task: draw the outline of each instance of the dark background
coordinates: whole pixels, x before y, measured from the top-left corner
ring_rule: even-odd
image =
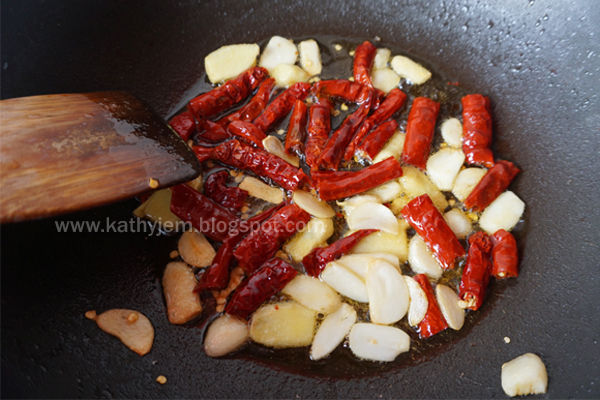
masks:
[[[199,329],[175,327],[168,324],[156,275],[176,242],[137,234],[57,234],[53,219],[1,227],[2,397],[68,398],[81,397],[157,398],[166,397],[273,398],[319,397],[369,398],[386,397],[505,398],[500,385],[500,365],[527,351],[541,355],[549,372],[548,398],[596,398],[600,396],[599,213],[600,93],[600,8],[597,1],[365,1],[128,1],[2,1],[1,5],[1,95],[3,99],[28,95],[124,89],[147,101],[166,118],[199,90],[204,56],[221,45],[264,40],[275,34],[294,37],[318,34],[373,38],[377,37],[429,62],[468,89],[490,95],[494,109],[496,150],[523,168],[513,188],[526,203],[527,234],[520,240],[522,275],[494,291],[479,320],[465,335],[449,335],[448,346],[417,358],[409,367],[347,379],[305,376],[241,359],[212,360],[202,354]],[[82,316],[89,309],[103,310],[117,307],[135,308],[150,317],[157,331],[153,351],[141,359]],[[59,219],[64,220],[129,220],[135,202],[131,201]],[[169,379],[164,387],[153,381],[160,373]]]

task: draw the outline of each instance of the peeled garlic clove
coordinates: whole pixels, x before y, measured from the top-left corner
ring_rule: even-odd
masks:
[[[187,231],[183,233],[178,243],[178,252],[186,263],[193,266],[202,268],[210,266],[216,254],[215,250],[202,233],[195,231]]]
[[[298,57],[298,52],[293,42],[285,38],[278,36],[273,36],[269,41],[262,54],[259,63],[260,66],[266,68],[271,73],[275,68],[277,66],[281,64],[287,64],[291,65],[295,64]]]
[[[255,312],[250,322],[250,336],[253,341],[266,346],[278,348],[299,347],[307,346],[311,344],[313,338],[316,325],[316,313],[313,311],[295,302],[281,302],[263,306]]]
[[[154,337],[154,329],[151,323],[147,317],[138,311],[125,309],[111,309],[97,316],[95,320],[99,328],[108,333],[120,339],[123,344],[136,353],[141,356],[147,354],[152,348]]]
[[[271,76],[275,78],[277,88],[287,88],[292,85],[299,82],[307,82],[310,77],[309,73],[308,73],[297,65],[280,64],[274,68],[271,74]]]
[[[305,228],[295,234],[283,247],[284,251],[291,256],[294,261],[299,262],[315,248],[326,242],[334,233],[334,225],[331,218],[311,218]]]
[[[247,323],[239,319],[228,314],[224,314],[212,322],[207,331],[204,343],[204,349],[207,355],[211,357],[220,357],[230,353],[241,347],[249,339],[249,332]]]
[[[449,118],[443,122],[440,129],[442,136],[444,140],[450,147],[462,149],[462,134],[463,128],[461,123],[458,119],[454,118]]]
[[[391,50],[386,48],[378,48],[376,52],[376,53],[373,64],[373,69],[382,69],[387,68],[389,60],[391,56]]]
[[[409,241],[408,252],[408,260],[411,268],[415,273],[420,274],[422,273],[437,281],[441,277],[443,270],[441,266],[421,237],[417,234]]]
[[[398,85],[400,82],[400,77],[392,69],[388,68],[384,68],[382,69],[374,69],[371,71],[371,75],[373,87],[382,91],[387,94],[389,92],[393,89],[398,87]]]
[[[445,195],[435,186],[425,174],[415,167],[409,166],[403,166],[403,175],[398,180],[403,190],[404,195],[411,198],[420,196],[425,193],[427,193],[438,210],[442,212],[445,210],[448,205]]]
[[[283,193],[282,189],[276,187],[272,187],[268,185],[260,180],[250,176],[246,176],[242,182],[237,186],[241,189],[247,191],[250,196],[263,200],[270,203],[277,204],[281,203],[283,200]]]
[[[322,70],[322,65],[320,51],[318,44],[315,40],[310,39],[299,43],[298,48],[300,60],[300,66],[311,76],[319,75]]]
[[[329,263],[325,268],[321,274],[321,279],[339,293],[353,300],[360,302],[367,303],[369,300],[365,283],[360,277],[339,263],[334,261]]]
[[[465,316],[465,312],[458,304],[459,300],[457,294],[452,289],[445,285],[441,284],[437,284],[435,290],[438,303],[441,311],[449,327],[455,330],[460,330],[464,324]]]
[[[237,44],[224,46],[210,53],[205,59],[205,70],[211,82],[216,83],[235,77],[256,64],[256,60],[260,50],[258,44]]]
[[[400,261],[404,263],[407,259],[408,253],[408,244],[406,232],[408,224],[403,220],[399,220],[400,231],[397,235],[391,234],[387,232],[379,231],[371,234],[364,238],[352,249],[352,253],[389,253],[397,256]]]
[[[388,142],[383,148],[376,156],[373,161],[373,164],[378,163],[392,156],[397,160],[398,160],[402,152],[406,135],[405,133],[401,132],[396,132]]]
[[[202,311],[202,307],[199,294],[193,292],[197,282],[195,276],[191,268],[183,262],[170,262],[167,266],[163,275],[162,284],[163,290],[167,305],[167,310],[169,321],[173,324],[183,324],[195,318],[200,315]]]
[[[399,329],[394,327],[367,323],[356,323],[352,328],[349,335],[349,345],[351,350],[357,357],[368,360],[387,362],[393,361],[398,355],[410,349],[410,337],[406,333]]]
[[[424,83],[431,78],[431,72],[426,69],[422,66],[407,57],[397,55],[392,59],[391,64],[392,67],[395,72],[402,77],[403,77],[412,82],[413,84],[418,85]]]
[[[496,198],[483,212],[479,220],[479,226],[491,235],[501,229],[509,231],[517,224],[523,214],[525,207],[525,203],[516,195],[510,191],[506,191]]]
[[[355,208],[364,203],[370,202],[383,203],[379,197],[373,195],[369,195],[365,194],[366,195],[359,195],[351,197],[347,199],[343,202],[337,201],[337,205],[341,207],[346,215],[349,215]]]
[[[458,239],[462,239],[466,238],[473,229],[471,221],[461,210],[454,208],[443,215],[448,225],[455,234]]]
[[[400,272],[399,260],[397,256],[387,253],[367,253],[363,254],[347,254],[336,261],[349,269],[363,279],[366,279],[366,272],[370,263],[378,259],[384,260],[393,266]]]
[[[408,321],[411,326],[415,327],[422,321],[426,314],[428,309],[428,301],[426,293],[423,289],[412,277],[404,276],[405,281],[409,290],[410,300],[410,304],[408,314]]]
[[[484,168],[471,167],[460,171],[455,180],[453,185],[452,192],[457,199],[461,201],[464,201],[487,172]]]
[[[351,230],[372,229],[376,229],[393,234],[399,234],[399,229],[398,220],[388,207],[375,202],[368,202],[360,204],[349,213],[347,220],[348,225]]]
[[[465,156],[462,149],[456,149],[447,147],[440,150],[428,158],[426,169],[428,175],[433,183],[441,190],[447,191],[451,190],[457,175],[465,160]]]
[[[328,315],[321,323],[315,336],[311,347],[310,354],[311,358],[316,361],[325,357],[331,353],[344,339],[357,319],[357,313],[353,307],[344,302],[338,310]]]
[[[372,322],[380,324],[392,324],[398,321],[405,315],[408,310],[409,304],[409,290],[405,281],[401,274],[395,267],[383,260],[376,259],[369,264],[366,273],[366,284],[369,300],[369,313]]]
[[[298,275],[282,289],[282,293],[289,296],[302,305],[319,313],[328,314],[338,309],[342,304],[340,297],[332,288],[320,280],[304,275]]]
[[[319,200],[318,198],[307,192],[302,190],[296,190],[293,194],[293,201],[301,208],[305,211],[314,216],[320,218],[331,218],[335,216],[335,212],[331,206],[327,202]]]
[[[295,156],[288,154],[285,150],[284,146],[278,138],[272,135],[268,135],[262,142],[264,147],[266,151],[284,160],[295,167],[299,167],[299,159]]]
[[[503,364],[501,376],[502,387],[506,394],[512,397],[518,395],[541,394],[546,393],[548,380],[546,368],[540,357],[532,353],[527,353],[518,357],[507,363]]]
[[[387,203],[393,200],[401,194],[401,188],[400,184],[396,181],[392,180],[369,191],[365,194],[377,196],[383,203]]]

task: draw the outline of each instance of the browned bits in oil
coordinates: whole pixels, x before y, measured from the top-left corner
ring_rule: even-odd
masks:
[[[167,378],[165,376],[161,375],[160,375],[156,378],[156,382],[161,383],[159,384],[163,385],[167,382]]]
[[[148,184],[150,188],[154,189],[158,188],[159,184],[158,180],[154,179],[155,178],[150,178]]]
[[[127,321],[130,323],[135,323],[139,318],[139,317],[135,312],[131,312],[127,317]]]
[[[177,258],[179,255],[178,251],[176,250],[172,250],[174,251],[171,251],[169,255],[171,259]]]
[[[85,317],[91,320],[96,320],[97,316],[97,314],[95,310],[90,310],[85,313]]]

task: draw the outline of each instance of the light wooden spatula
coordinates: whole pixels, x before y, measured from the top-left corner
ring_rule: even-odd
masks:
[[[96,93],[37,96],[0,101],[0,223],[13,222],[57,215],[106,204],[138,195],[153,189],[170,186],[193,179],[200,173],[200,165],[196,157],[184,141],[154,112],[135,97],[125,92],[100,92]]]

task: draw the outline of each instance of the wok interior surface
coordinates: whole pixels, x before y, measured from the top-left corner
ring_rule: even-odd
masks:
[[[177,239],[139,233],[57,233],[56,222],[71,221],[132,221],[133,200],[61,218],[1,226],[2,298],[2,397],[84,397],[159,398],[163,397],[276,398],[284,397],[351,398],[390,397],[504,397],[500,384],[500,365],[528,351],[542,356],[549,374],[548,398],[597,397],[600,393],[600,319],[598,266],[600,174],[596,165],[600,157],[599,56],[600,10],[592,0],[557,3],[512,0],[501,2],[486,1],[322,2],[313,1],[127,2],[2,2],[2,98],[55,93],[126,90],[144,99],[166,118],[207,85],[200,81],[204,56],[221,45],[261,41],[275,35],[298,37],[322,34],[349,37],[381,37],[381,46],[392,45],[428,62],[468,90],[491,96],[495,127],[494,147],[498,154],[517,163],[523,171],[512,186],[527,205],[525,235],[520,240],[521,276],[497,285],[467,331],[447,332],[428,350],[403,367],[339,378],[336,373],[303,374],[273,361],[255,362],[243,357],[213,360],[203,354],[199,328],[171,326],[167,320],[158,277]],[[133,308],[148,316],[156,329],[154,348],[141,359],[82,315],[89,309],[103,311],[112,308]],[[168,377],[166,386],[155,383],[158,374]]]

